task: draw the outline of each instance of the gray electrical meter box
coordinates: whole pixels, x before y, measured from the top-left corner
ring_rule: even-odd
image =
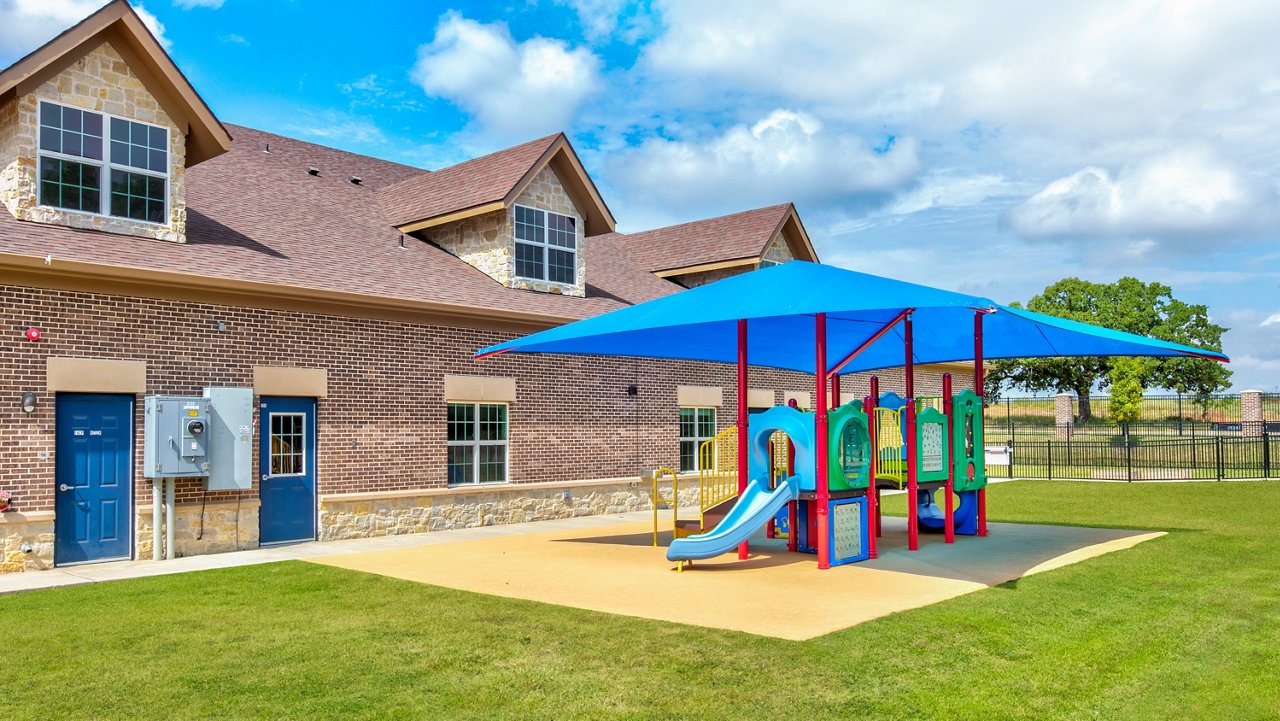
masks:
[[[252,488],[253,413],[253,392],[251,388],[206,388],[203,395],[211,403],[211,425],[209,437],[209,469],[206,488],[210,490],[240,490]]]
[[[209,473],[208,444],[210,422],[210,401],[200,397],[166,396],[150,396],[145,398],[144,437],[144,477],[204,477]]]

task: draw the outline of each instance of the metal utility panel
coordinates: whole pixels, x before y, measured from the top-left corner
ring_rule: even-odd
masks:
[[[253,405],[253,391],[249,388],[205,388],[204,395],[211,404],[211,425],[209,441],[210,464],[207,482],[207,490],[238,490],[251,488],[252,481]]]
[[[144,435],[144,477],[203,477],[209,473],[208,442],[210,419],[210,404],[208,400],[198,397],[174,396],[150,396],[145,398]]]

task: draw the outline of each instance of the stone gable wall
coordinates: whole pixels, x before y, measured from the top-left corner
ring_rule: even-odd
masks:
[[[514,209],[493,212],[458,221],[420,233],[427,239],[508,287],[581,297],[585,296],[587,270],[583,255],[583,220],[554,171],[546,166],[530,183],[517,199],[516,204],[570,216],[576,218],[577,238],[577,277],[574,285],[517,278],[515,272]]]
[[[180,242],[185,242],[186,213],[185,198],[185,137],[164,112],[153,96],[109,43],[104,43],[40,86],[34,92],[12,100],[0,109],[0,201],[17,219]],[[37,164],[38,104],[40,100],[168,127],[170,169],[168,223],[163,225],[47,207],[38,206]],[[109,191],[109,181],[104,173],[104,195]],[[110,137],[108,124],[104,122],[104,136]]]
[[[781,264],[794,260],[795,256],[781,231],[779,231],[770,240],[761,256],[762,260],[769,261]]]

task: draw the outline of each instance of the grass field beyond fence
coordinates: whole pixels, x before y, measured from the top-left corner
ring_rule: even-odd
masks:
[[[1280,545],[1276,541],[1280,483],[1103,484],[1025,481],[999,484],[989,490],[991,520],[1167,530],[1170,535],[1126,550],[804,642],[792,642],[466,593],[339,569],[293,562],[100,584],[0,597],[8,672],[2,717],[8,719],[501,719],[505,718],[578,719],[1271,719],[1280,718]],[[778,588],[778,613],[805,602],[804,590]],[[886,499],[889,510],[903,511],[900,496]]]

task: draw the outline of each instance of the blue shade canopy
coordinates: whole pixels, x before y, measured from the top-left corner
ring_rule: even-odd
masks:
[[[1226,361],[1226,355],[999,305],[992,300],[813,263],[795,261],[761,269],[479,350],[477,356],[517,352],[646,357],[735,363],[737,359],[737,321],[747,319],[749,364],[812,373],[815,369],[815,315],[826,312],[828,372],[905,310],[913,309],[914,363],[973,360],[974,311],[987,311],[983,324],[985,359],[1072,356],[1194,356]],[[841,369],[842,373],[901,366],[905,362],[903,328],[901,322]]]

